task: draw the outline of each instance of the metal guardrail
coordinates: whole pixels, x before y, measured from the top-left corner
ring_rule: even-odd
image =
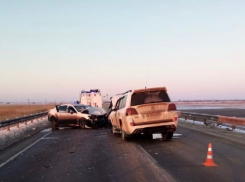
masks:
[[[17,124],[28,121],[29,120],[35,119],[43,116],[47,115],[48,112],[43,112],[41,113],[35,114],[26,116],[13,119],[2,121],[0,123],[0,128],[6,127]]]
[[[232,125],[232,128],[235,129],[236,127],[236,125],[243,126],[245,126],[245,118],[241,118],[231,117],[215,115],[202,114],[196,113],[180,112],[179,115],[180,118],[184,118],[185,120],[189,119],[195,121],[199,121],[204,122],[205,125],[207,125],[211,123],[216,123],[217,125],[228,124]]]

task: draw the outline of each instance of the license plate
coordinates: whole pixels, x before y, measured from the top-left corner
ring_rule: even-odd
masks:
[[[149,118],[153,118],[160,117],[160,113],[150,113],[145,115],[147,116],[145,117]]]

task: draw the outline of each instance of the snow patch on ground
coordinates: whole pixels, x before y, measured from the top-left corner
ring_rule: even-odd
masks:
[[[193,124],[198,125],[205,125],[204,122],[199,121],[195,121],[187,119],[187,120],[179,118],[179,121]]]
[[[210,106],[204,105],[178,105],[176,106],[178,110],[188,110],[203,109],[245,109],[245,106],[243,105],[208,105]]]
[[[231,126],[227,126],[230,124],[224,125],[219,125],[218,127],[216,123],[212,123],[214,124],[211,126],[219,128],[226,130],[232,131],[238,133],[244,133],[245,135],[245,127],[241,126],[239,126],[239,128],[234,129],[233,130]],[[189,120],[187,118],[187,120],[180,118],[179,117],[179,122],[183,122],[190,123],[196,125],[205,125],[204,122]]]
[[[33,120],[33,123],[30,121],[27,122],[27,127],[24,122],[19,125],[19,128],[16,127],[18,126],[14,126],[10,128],[10,132],[5,129],[1,130],[0,131],[0,150],[1,150],[13,144],[18,142],[23,139],[31,136],[46,128],[50,127],[50,123],[46,118],[40,119],[40,117],[37,121],[37,119]]]

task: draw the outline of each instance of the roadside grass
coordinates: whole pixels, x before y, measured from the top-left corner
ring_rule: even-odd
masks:
[[[29,109],[29,105],[0,105],[0,122],[8,119],[12,119],[17,117],[21,117],[27,115],[33,114],[46,111],[55,107],[54,105],[30,105],[30,107]]]

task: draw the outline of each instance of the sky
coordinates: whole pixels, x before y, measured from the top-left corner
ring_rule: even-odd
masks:
[[[24,102],[28,100],[37,102],[68,101],[78,100],[80,90],[100,89],[103,96],[107,94],[111,96],[131,89],[135,89],[166,86],[172,100],[219,99],[245,99],[245,1],[216,0],[182,1],[153,0],[149,1],[139,0],[123,0],[119,1],[105,0],[93,0],[89,1],[79,0],[44,0],[40,1],[34,0],[10,1],[0,0],[0,102]]]

